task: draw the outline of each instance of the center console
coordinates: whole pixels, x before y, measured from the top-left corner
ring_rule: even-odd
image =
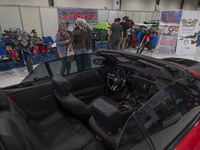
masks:
[[[133,112],[136,108],[137,110],[138,105],[137,107],[136,101],[132,100],[128,100],[130,101],[123,101],[119,103],[118,104],[117,106],[120,111],[123,112],[125,111],[134,109]]]

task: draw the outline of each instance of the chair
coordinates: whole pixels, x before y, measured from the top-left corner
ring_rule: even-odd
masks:
[[[67,110],[75,116],[84,122],[87,122],[89,118],[91,115],[91,109],[83,102],[74,96],[71,92],[71,83],[66,79],[63,76],[59,75],[55,75],[52,79],[54,90],[54,94],[57,99],[61,104]]]
[[[53,39],[49,36],[47,37],[42,37],[42,38],[45,43],[45,45],[49,46],[50,45],[54,43]]]

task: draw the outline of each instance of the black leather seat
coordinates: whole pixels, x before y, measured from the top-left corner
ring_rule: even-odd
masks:
[[[41,121],[32,121],[25,112],[20,109],[16,104],[8,100],[4,92],[0,88],[0,149],[3,150],[82,150],[80,149],[89,150],[104,149],[101,143],[97,142],[94,137],[89,130],[85,128],[81,122],[74,118],[68,117],[63,115],[58,111],[52,115],[45,119]]]
[[[71,83],[66,79],[63,76],[59,75],[55,75],[52,79],[54,90],[54,94],[55,96],[58,100],[65,108],[67,110],[75,116],[85,122],[87,122],[92,113],[90,108],[83,102],[74,96],[71,92]]]
[[[94,101],[91,108],[92,108],[93,115],[90,117],[89,122],[91,128],[94,134],[100,138],[110,149],[115,149],[119,141],[119,140],[122,130],[121,126],[122,127],[124,123],[123,113],[116,107],[117,104],[118,103],[107,97],[101,97]]]

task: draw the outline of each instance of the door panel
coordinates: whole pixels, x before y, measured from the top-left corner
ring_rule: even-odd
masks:
[[[9,90],[9,92],[7,95],[13,99],[16,102],[27,112],[37,119],[39,120],[45,118],[53,113],[57,111],[57,109],[55,99],[53,93],[53,89],[51,81],[47,81],[49,82],[41,85],[32,84],[31,86],[15,89],[12,91],[13,90]]]
[[[6,89],[6,94],[10,97],[20,105],[23,109],[34,117],[40,120],[41,119],[45,118],[53,113],[58,110],[57,109],[56,100],[53,94],[53,88],[51,79],[47,79],[45,80],[37,81],[27,85],[28,86],[12,89]],[[103,68],[99,68],[97,69],[92,69],[87,71],[76,73],[66,76],[67,79],[71,82],[72,86],[72,93],[81,100],[82,100],[86,103],[88,103],[96,97],[99,96],[104,95],[104,83],[102,78],[103,77],[98,74],[99,70],[101,72]]]

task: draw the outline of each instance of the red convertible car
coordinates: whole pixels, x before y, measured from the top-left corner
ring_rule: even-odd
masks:
[[[60,60],[56,60],[44,63],[39,65],[34,69],[33,73],[28,75],[20,84],[10,86],[0,89],[0,150],[149,150],[163,150],[167,149],[172,150],[196,150],[200,149],[200,86],[199,63],[195,61],[177,58],[157,59],[143,55],[109,50],[99,50],[92,54],[72,57],[71,59],[66,58],[71,67],[67,70],[71,72],[61,77],[60,70],[62,64]],[[76,67],[82,59],[82,69]]]

